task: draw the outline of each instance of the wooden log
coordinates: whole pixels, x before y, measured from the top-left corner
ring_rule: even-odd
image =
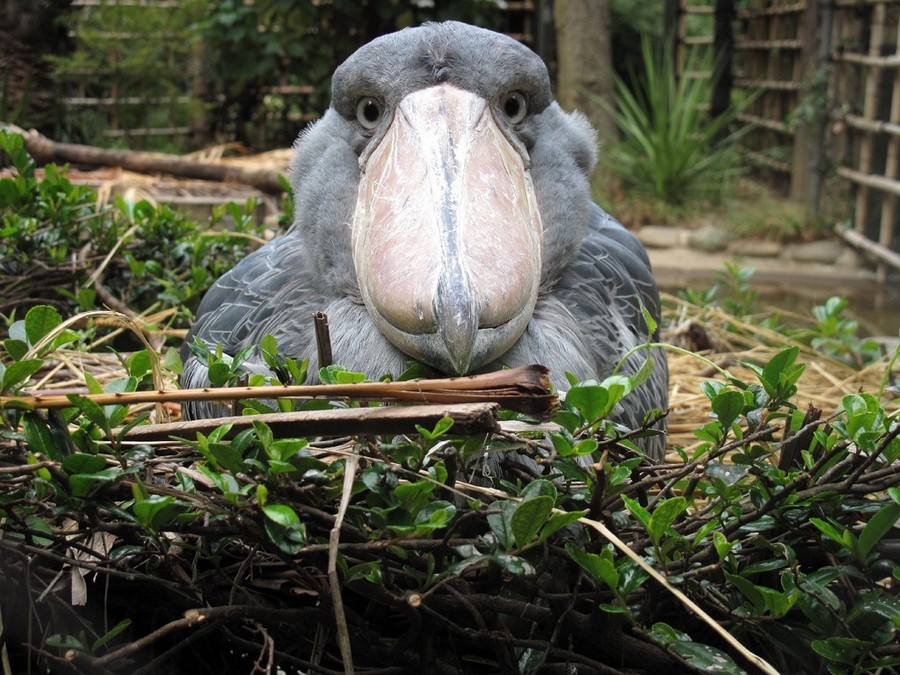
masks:
[[[183,178],[236,183],[250,186],[267,193],[278,194],[283,193],[283,187],[279,181],[279,172],[266,169],[249,169],[241,167],[190,160],[174,155],[160,153],[105,149],[86,145],[56,142],[33,130],[25,131],[11,125],[4,125],[0,128],[22,134],[28,151],[40,165],[52,162],[95,166],[118,167],[139,173],[152,174],[161,173]]]
[[[495,403],[465,403],[444,405],[426,405],[352,408],[236,416],[137,426],[118,440],[141,442],[167,440],[174,437],[194,437],[199,432],[208,434],[223,424],[233,425],[225,437],[230,438],[253,425],[254,420],[266,423],[277,438],[293,438],[319,436],[342,436],[416,433],[416,424],[431,430],[441,418],[448,417],[453,420],[452,432],[457,435],[471,435],[497,432],[500,428],[497,416],[499,405]]]

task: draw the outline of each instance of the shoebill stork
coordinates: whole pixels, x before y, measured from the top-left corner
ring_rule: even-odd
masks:
[[[547,70],[538,56],[510,37],[461,23],[447,22],[406,29],[377,39],[356,51],[333,73],[331,106],[322,119],[298,137],[290,172],[295,198],[295,219],[289,230],[243,259],[206,293],[186,344],[197,337],[232,354],[272,333],[282,354],[311,360],[310,372],[317,372],[313,312],[322,311],[328,315],[335,363],[375,376],[402,373],[413,359],[444,375],[456,375],[533,363],[546,364],[556,387],[566,388],[566,371],[581,379],[606,377],[629,349],[649,339],[640,304],[659,318],[659,298],[645,250],[625,228],[592,202],[588,180],[596,160],[595,133],[582,114],[564,112],[552,98]],[[667,407],[667,373],[664,353],[653,349],[654,374],[625,399],[616,420],[633,427],[641,423],[647,410]],[[207,368],[184,347],[183,387],[208,387]],[[184,407],[186,417],[212,416],[215,409],[196,404]],[[645,439],[644,448],[653,458],[662,456],[663,439]],[[649,355],[645,349],[630,357],[623,372],[634,372]],[[258,355],[244,362],[249,371],[267,371]]]

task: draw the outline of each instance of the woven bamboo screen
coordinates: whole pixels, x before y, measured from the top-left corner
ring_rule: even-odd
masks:
[[[900,241],[900,208],[895,204],[900,193],[900,0],[678,0],[678,52],[713,42],[714,22],[700,23],[699,17],[730,11],[734,33],[732,73],[735,88],[758,96],[739,119],[754,128],[745,138],[745,154],[784,195],[808,204],[811,215],[818,216],[825,196],[830,196],[836,175],[849,193],[852,230],[881,246],[871,248],[879,260],[879,275],[885,277],[887,264],[898,266]]]
[[[900,1],[865,2],[838,0],[834,11],[831,49],[835,102],[840,104],[836,121],[831,127],[837,173],[856,187],[853,229],[888,248],[900,244],[900,212],[896,204],[900,189],[898,174],[900,167],[900,20]]]

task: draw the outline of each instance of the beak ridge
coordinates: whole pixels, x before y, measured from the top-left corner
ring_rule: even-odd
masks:
[[[506,352],[524,332],[535,305],[540,282],[542,226],[524,151],[514,146],[499,127],[488,102],[474,94],[445,84],[414,92],[400,102],[384,135],[362,156],[363,168],[352,226],[353,252],[361,296],[376,326],[398,349],[446,373],[464,374],[482,366]]]

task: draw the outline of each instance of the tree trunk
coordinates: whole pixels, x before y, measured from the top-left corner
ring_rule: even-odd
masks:
[[[614,140],[616,135],[614,122],[601,101],[611,106],[614,100],[613,73],[611,49],[609,0],[555,0],[554,7],[558,57],[558,83],[557,100],[565,110],[579,110],[585,114],[597,130],[600,149]]]

